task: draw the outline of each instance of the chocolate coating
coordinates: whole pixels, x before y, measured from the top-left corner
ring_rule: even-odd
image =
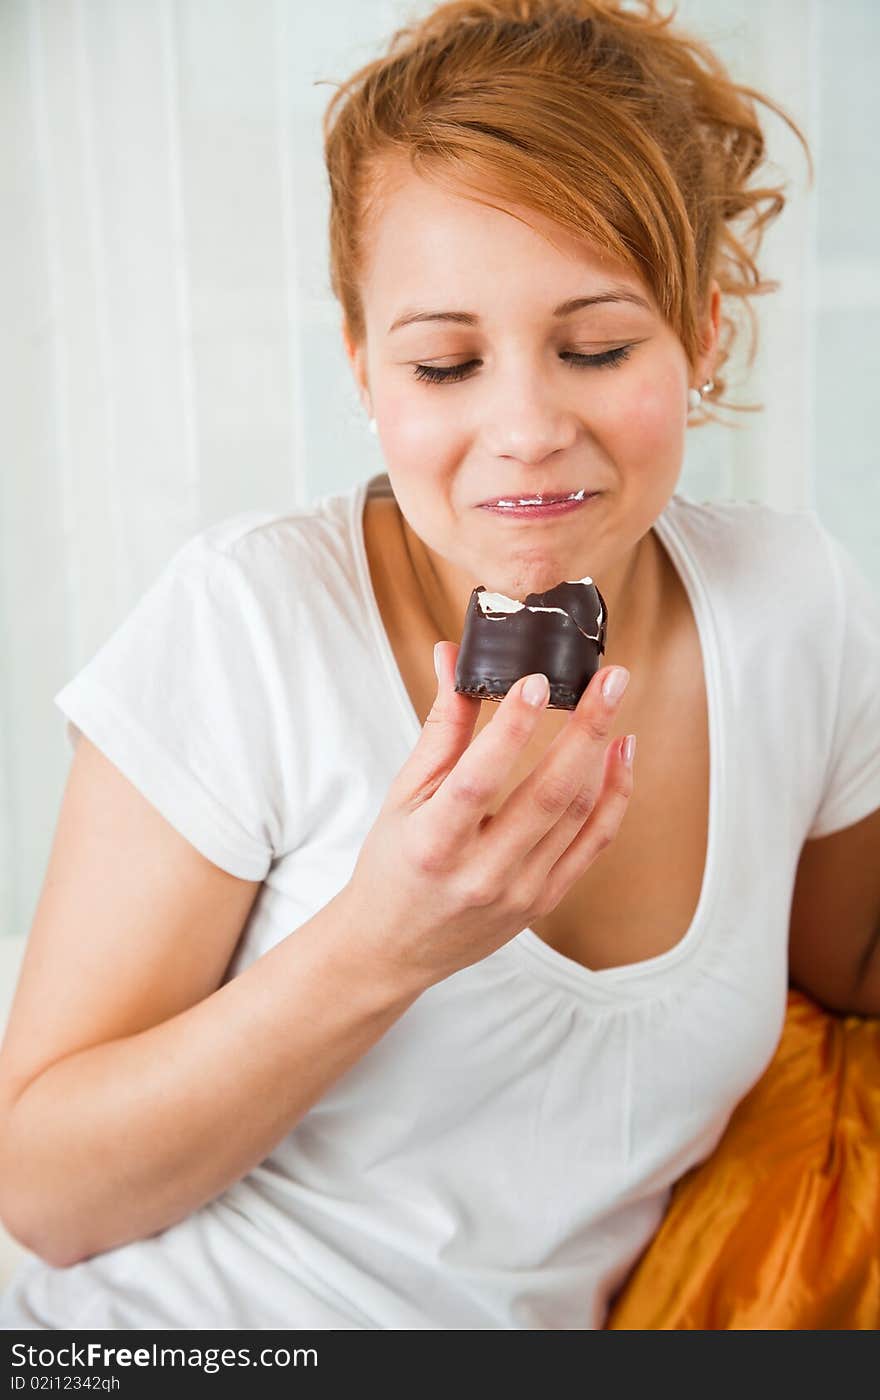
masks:
[[[600,664],[599,659],[605,650],[607,611],[603,597],[591,578],[575,581],[564,581],[546,592],[529,594],[523,603],[489,591],[482,586],[472,590],[455,670],[455,690],[481,699],[501,701],[518,678],[537,671],[547,675],[550,685],[549,708],[573,710]]]

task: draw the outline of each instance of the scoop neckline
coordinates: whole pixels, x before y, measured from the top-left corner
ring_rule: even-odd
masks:
[[[653,524],[683,583],[692,607],[701,651],[707,695],[709,746],[709,805],[706,855],[700,894],[688,930],[673,947],[651,958],[602,969],[589,969],[544,942],[530,927],[524,928],[491,956],[509,951],[536,972],[557,985],[566,986],[587,1001],[605,1005],[651,997],[666,989],[673,973],[692,958],[702,944],[716,904],[720,882],[720,853],[724,846],[723,814],[730,810],[729,773],[725,743],[727,732],[717,624],[704,576],[686,543],[674,516],[680,508],[695,504],[676,492]],[[414,745],[423,729],[407,690],[382,619],[369,568],[364,535],[364,508],[368,493],[376,481],[390,483],[387,473],[380,473],[359,482],[351,496],[350,528],[356,564],[370,625],[391,689],[396,697]]]

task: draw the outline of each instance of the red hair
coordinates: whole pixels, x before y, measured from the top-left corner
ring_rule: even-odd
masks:
[[[662,15],[652,0],[559,0],[450,0],[394,33],[384,55],[359,68],[333,95],[323,116],[324,152],[330,187],[329,247],[331,288],[342,308],[347,333],[354,345],[366,339],[360,286],[373,223],[401,168],[495,208],[498,200],[531,210],[639,273],[683,345],[692,371],[699,357],[712,280],[750,316],[752,336],[748,364],[754,361],[758,332],[750,298],[777,289],[778,282],[762,280],[755,259],[766,227],[784,208],[783,185],[749,183],[765,156],[765,141],[754,105],[758,100],[783,118],[803,144],[812,177],[810,150],[798,125],[770,98],[734,81],[706,43],[671,26],[676,14]],[[741,411],[754,407],[723,403],[726,381],[721,371],[738,331],[729,300],[724,300],[713,388],[706,400]]]

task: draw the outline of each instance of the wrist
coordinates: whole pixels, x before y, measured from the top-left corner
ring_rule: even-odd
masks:
[[[396,1011],[402,1014],[432,983],[424,971],[391,952],[384,942],[382,929],[371,912],[365,911],[363,902],[351,884],[347,883],[328,904],[327,909],[332,909],[338,949],[347,970],[352,973],[361,987],[368,987],[378,1014]]]

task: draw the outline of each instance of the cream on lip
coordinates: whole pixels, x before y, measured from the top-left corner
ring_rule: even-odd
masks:
[[[573,501],[583,500],[587,494],[584,487],[565,496],[555,496],[546,500],[541,494],[534,497],[513,499],[499,498],[494,501],[482,503],[484,507],[517,508],[527,506],[539,507],[546,504],[550,505]],[[591,491],[590,495],[597,494]]]

